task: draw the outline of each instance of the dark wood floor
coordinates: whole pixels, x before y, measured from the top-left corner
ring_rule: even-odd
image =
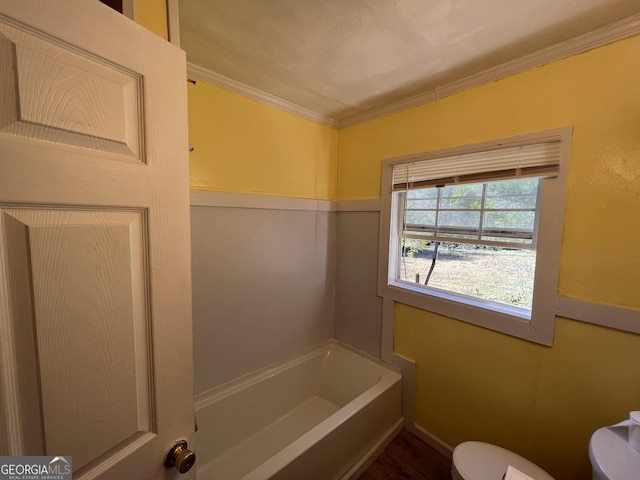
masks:
[[[446,457],[406,430],[402,430],[372,465],[360,476],[358,480],[451,480],[451,461]]]

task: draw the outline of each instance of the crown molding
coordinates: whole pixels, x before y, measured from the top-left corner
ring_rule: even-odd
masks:
[[[482,72],[442,86],[435,89],[437,97],[441,98],[534,68],[597,48],[640,33],[640,13],[590,32],[538,51],[520,58],[486,70]]]
[[[315,122],[336,128],[338,124],[337,120],[311,110],[277,96],[265,92],[207,69],[188,62],[187,65],[187,72],[189,76],[206,82],[273,106],[277,107],[294,114]]]
[[[595,30],[533,53],[452,82],[444,84],[381,107],[377,108],[349,117],[338,122],[338,128],[342,128],[421,105],[433,101],[519,73],[606,45],[635,35],[640,34],[640,14],[634,15]]]
[[[187,63],[188,75],[282,109],[315,122],[339,129],[412,108],[528,70],[603,46],[632,36],[640,34],[640,13],[639,13],[595,30],[533,53],[452,82],[421,91],[421,92],[373,109],[341,119],[332,118],[296,104],[193,64]]]
[[[435,89],[428,89],[416,94],[397,100],[385,105],[367,110],[340,120],[337,126],[339,129],[398,112],[421,105],[432,102],[438,99]]]

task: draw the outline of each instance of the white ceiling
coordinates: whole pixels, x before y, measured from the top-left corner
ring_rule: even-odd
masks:
[[[181,47],[186,50],[188,61],[217,75],[300,106],[339,122],[548,47],[640,12],[640,0],[179,0]]]

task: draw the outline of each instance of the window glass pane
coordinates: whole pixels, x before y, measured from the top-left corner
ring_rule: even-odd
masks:
[[[450,186],[441,188],[441,196],[440,209],[477,209],[481,208],[482,200],[482,184],[468,184],[464,185]]]
[[[433,198],[434,199],[413,199],[407,198],[407,208],[412,209],[436,209],[437,205],[437,199]]]
[[[499,196],[495,196],[491,197],[487,195],[485,203],[485,208],[490,209],[509,209],[513,208],[524,209],[536,209],[536,194],[521,194],[523,195]]]
[[[539,179],[535,178],[528,178],[526,179],[512,180],[487,183],[486,199],[485,208],[528,208],[535,209]]]
[[[406,224],[435,225],[436,213],[435,211],[409,211],[409,209],[406,213]]]
[[[445,197],[441,197],[440,208],[443,209],[480,209],[482,204],[482,197],[480,196],[476,197],[470,196],[461,197],[463,196]]]
[[[440,211],[438,219],[438,226],[448,226],[471,227],[479,230],[480,215],[480,211]]]
[[[483,228],[488,228],[497,229],[501,228],[512,229],[517,229],[531,231],[533,230],[535,219],[535,211],[490,211],[484,213],[483,224]]]
[[[436,262],[428,282],[428,286],[452,292],[530,309],[532,304],[536,252],[533,251],[450,243],[440,243]],[[430,270],[434,253],[435,242],[429,242],[422,240],[406,240],[398,276],[399,280],[424,285]]]
[[[408,199],[433,199],[437,198],[438,193],[436,188],[427,188],[425,189],[421,189],[411,190],[407,192]]]

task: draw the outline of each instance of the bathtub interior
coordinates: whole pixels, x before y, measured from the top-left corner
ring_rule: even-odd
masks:
[[[275,368],[250,377],[202,396],[203,400],[196,401],[198,424],[203,426],[197,434],[199,457],[198,477],[206,480],[210,477],[232,479],[240,478],[328,419],[379,383],[385,372],[384,367],[373,368],[370,361],[336,346],[331,346]]]

